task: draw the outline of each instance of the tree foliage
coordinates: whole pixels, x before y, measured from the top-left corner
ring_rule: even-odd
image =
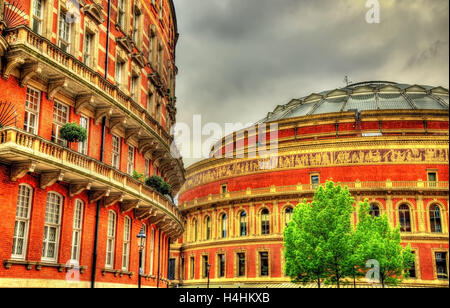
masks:
[[[146,183],[146,185],[151,187],[158,191],[159,192],[164,195],[170,195],[171,193],[171,188],[170,184],[166,183],[163,179],[162,177],[154,175],[154,176],[148,178],[145,183]]]
[[[60,133],[62,138],[68,142],[82,142],[86,141],[87,137],[87,133],[85,129],[77,124],[75,123],[67,123],[61,128]]]
[[[285,229],[284,234],[284,241],[285,249],[284,253],[286,274],[295,282],[306,283],[317,282],[320,288],[322,280],[326,283],[335,283],[339,288],[344,278],[352,278],[355,284],[357,278],[367,274],[366,261],[376,259],[380,266],[380,279],[382,284],[397,284],[412,265],[413,257],[409,246],[405,248],[401,245],[400,228],[392,230],[386,216],[374,217],[370,216],[370,207],[367,201],[360,203],[359,222],[356,229],[352,227],[351,220],[353,209],[354,200],[347,188],[342,187],[331,182],[327,182],[324,187],[319,187],[314,196],[312,203],[302,202],[294,210],[292,219]]]

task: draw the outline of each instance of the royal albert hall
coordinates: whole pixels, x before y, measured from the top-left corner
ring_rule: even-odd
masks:
[[[176,14],[172,0],[0,0],[0,166],[0,287],[168,287],[170,243],[176,241],[184,231],[184,219],[172,199],[147,185],[143,179],[156,175],[171,185],[174,197],[184,182],[184,167],[181,159],[173,157],[171,129],[176,116],[175,77],[178,71],[175,62],[175,49],[178,37]],[[82,142],[68,142],[60,129],[69,123],[76,123],[87,131],[87,139]]]
[[[448,286],[449,238],[448,209],[449,169],[449,96],[447,89],[437,86],[402,84],[391,82],[378,81],[352,84],[340,89],[315,93],[278,107],[257,124],[257,132],[261,127],[267,130],[266,135],[256,134],[254,130],[238,131],[220,141],[211,153],[211,158],[197,163],[187,168],[186,181],[180,192],[179,206],[186,220],[186,230],[181,241],[171,247],[171,258],[177,259],[176,283],[186,286],[243,287],[288,286],[290,279],[285,275],[283,255],[283,228],[290,219],[294,207],[305,199],[311,201],[316,187],[331,179],[348,187],[356,201],[352,222],[356,223],[357,202],[368,199],[374,215],[386,214],[394,227],[400,225],[402,240],[405,245],[410,243],[415,256],[415,263],[403,285],[432,286]],[[278,138],[276,152],[265,151],[273,141],[269,138]]]

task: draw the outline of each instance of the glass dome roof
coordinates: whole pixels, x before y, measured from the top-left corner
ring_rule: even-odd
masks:
[[[304,116],[352,111],[383,110],[400,110],[404,109],[411,110],[449,110],[449,90],[442,87],[436,87],[421,85],[400,84],[386,81],[369,81],[359,83],[351,84],[344,88],[314,93],[308,96],[298,99],[294,99],[287,104],[278,106],[263,119],[257,123],[265,123]]]

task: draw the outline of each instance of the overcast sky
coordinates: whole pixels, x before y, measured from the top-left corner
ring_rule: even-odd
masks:
[[[344,86],[343,77],[348,75],[353,82],[372,80],[385,80],[403,83],[449,86],[449,0],[380,0],[380,24],[368,24],[365,19],[367,11],[366,0],[175,0],[180,37],[177,48],[177,64],[179,71],[177,78],[177,121],[191,125],[193,114],[201,114],[203,123],[216,122],[223,126],[227,122],[253,123],[263,118],[279,104],[285,104],[293,98],[303,97],[312,93]],[[189,166],[196,159],[184,158],[185,166]]]

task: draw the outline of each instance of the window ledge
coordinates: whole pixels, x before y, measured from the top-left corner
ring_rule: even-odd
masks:
[[[114,274],[114,277],[123,277],[124,275],[128,275],[131,279],[134,274],[134,272],[126,271],[122,270],[108,269],[103,269],[102,271],[102,275],[105,276],[107,272],[108,273]]]
[[[64,271],[64,270],[68,271],[74,269],[79,269],[81,274],[82,274],[87,270],[87,266],[81,266],[69,265],[57,263],[44,262],[40,262],[24,260],[4,260],[4,266],[6,269],[10,269],[13,265],[23,265],[25,266],[27,270],[30,270],[35,266],[36,271],[40,271],[43,267],[49,267],[58,268],[59,273]]]

